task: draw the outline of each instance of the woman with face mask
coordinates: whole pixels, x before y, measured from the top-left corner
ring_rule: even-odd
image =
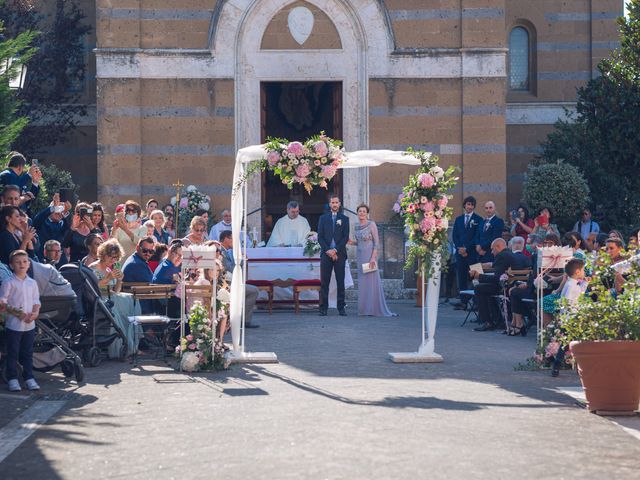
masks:
[[[134,253],[139,239],[146,236],[147,229],[141,223],[140,217],[141,213],[141,207],[137,202],[129,200],[124,203],[124,212],[118,213],[114,221],[111,234],[112,238],[116,238],[124,250],[124,255],[121,262],[124,263],[128,257]]]

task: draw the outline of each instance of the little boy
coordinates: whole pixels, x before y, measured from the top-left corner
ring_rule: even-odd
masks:
[[[570,304],[574,304],[580,296],[584,294],[586,290],[587,284],[584,280],[585,278],[585,265],[583,260],[577,258],[573,258],[566,263],[565,268],[565,274],[568,276],[561,292],[561,298],[565,298]],[[559,370],[565,356],[565,349],[561,347],[556,354],[553,362],[551,375],[555,377],[559,376]]]
[[[36,282],[26,275],[31,263],[25,250],[15,250],[10,254],[9,259],[10,266],[13,271],[13,275],[4,281],[0,287],[0,301],[8,310],[5,323],[5,329],[7,344],[7,351],[6,370],[9,390],[13,392],[20,391],[21,389],[17,373],[17,362],[19,361],[23,369],[23,377],[28,390],[36,390],[40,388],[33,376],[32,369],[32,358],[35,333],[35,321],[38,316],[40,308],[39,292]]]

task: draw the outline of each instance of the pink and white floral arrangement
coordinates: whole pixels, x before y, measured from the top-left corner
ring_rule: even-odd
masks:
[[[398,198],[394,210],[402,216],[409,233],[410,245],[405,268],[413,268],[415,260],[419,260],[427,269],[429,275],[433,270],[433,263],[438,253],[444,266],[448,255],[448,235],[447,231],[453,211],[448,205],[450,197],[447,193],[452,190],[458,179],[454,174],[456,168],[452,166],[445,170],[438,165],[438,157],[423,151],[416,151],[409,149],[405,154],[414,156],[421,161],[421,165],[416,173],[410,176],[409,181]]]
[[[341,141],[331,139],[322,132],[321,134],[310,138],[303,143],[296,141],[290,142],[285,139],[269,138],[265,146],[267,155],[263,162],[263,167],[273,171],[290,190],[296,182],[305,186],[306,191],[310,193],[314,185],[327,188],[329,182],[335,175],[339,167],[346,159]]]

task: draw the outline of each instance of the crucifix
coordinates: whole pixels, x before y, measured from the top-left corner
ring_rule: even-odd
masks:
[[[180,195],[181,187],[184,187],[184,184],[180,183],[179,178],[173,185],[176,189],[176,201],[174,211],[174,223],[176,238],[179,238],[179,213]]]

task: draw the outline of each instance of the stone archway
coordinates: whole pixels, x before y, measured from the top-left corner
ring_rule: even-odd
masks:
[[[235,92],[235,126],[236,148],[260,143],[260,81],[342,81],[343,101],[343,139],[347,150],[368,149],[368,65],[373,54],[377,61],[387,61],[394,45],[384,15],[378,3],[365,0],[305,0],[330,16],[340,36],[341,48],[305,50],[261,50],[261,44],[264,32],[274,16],[295,0],[234,0],[226,3],[217,20],[213,48],[217,63],[229,66],[233,61]],[[352,208],[362,201],[368,201],[368,170],[364,168],[345,172],[343,192],[343,205]],[[249,212],[261,206],[260,182],[255,178],[249,188],[257,195],[250,195]],[[235,45],[232,59],[229,45]]]

